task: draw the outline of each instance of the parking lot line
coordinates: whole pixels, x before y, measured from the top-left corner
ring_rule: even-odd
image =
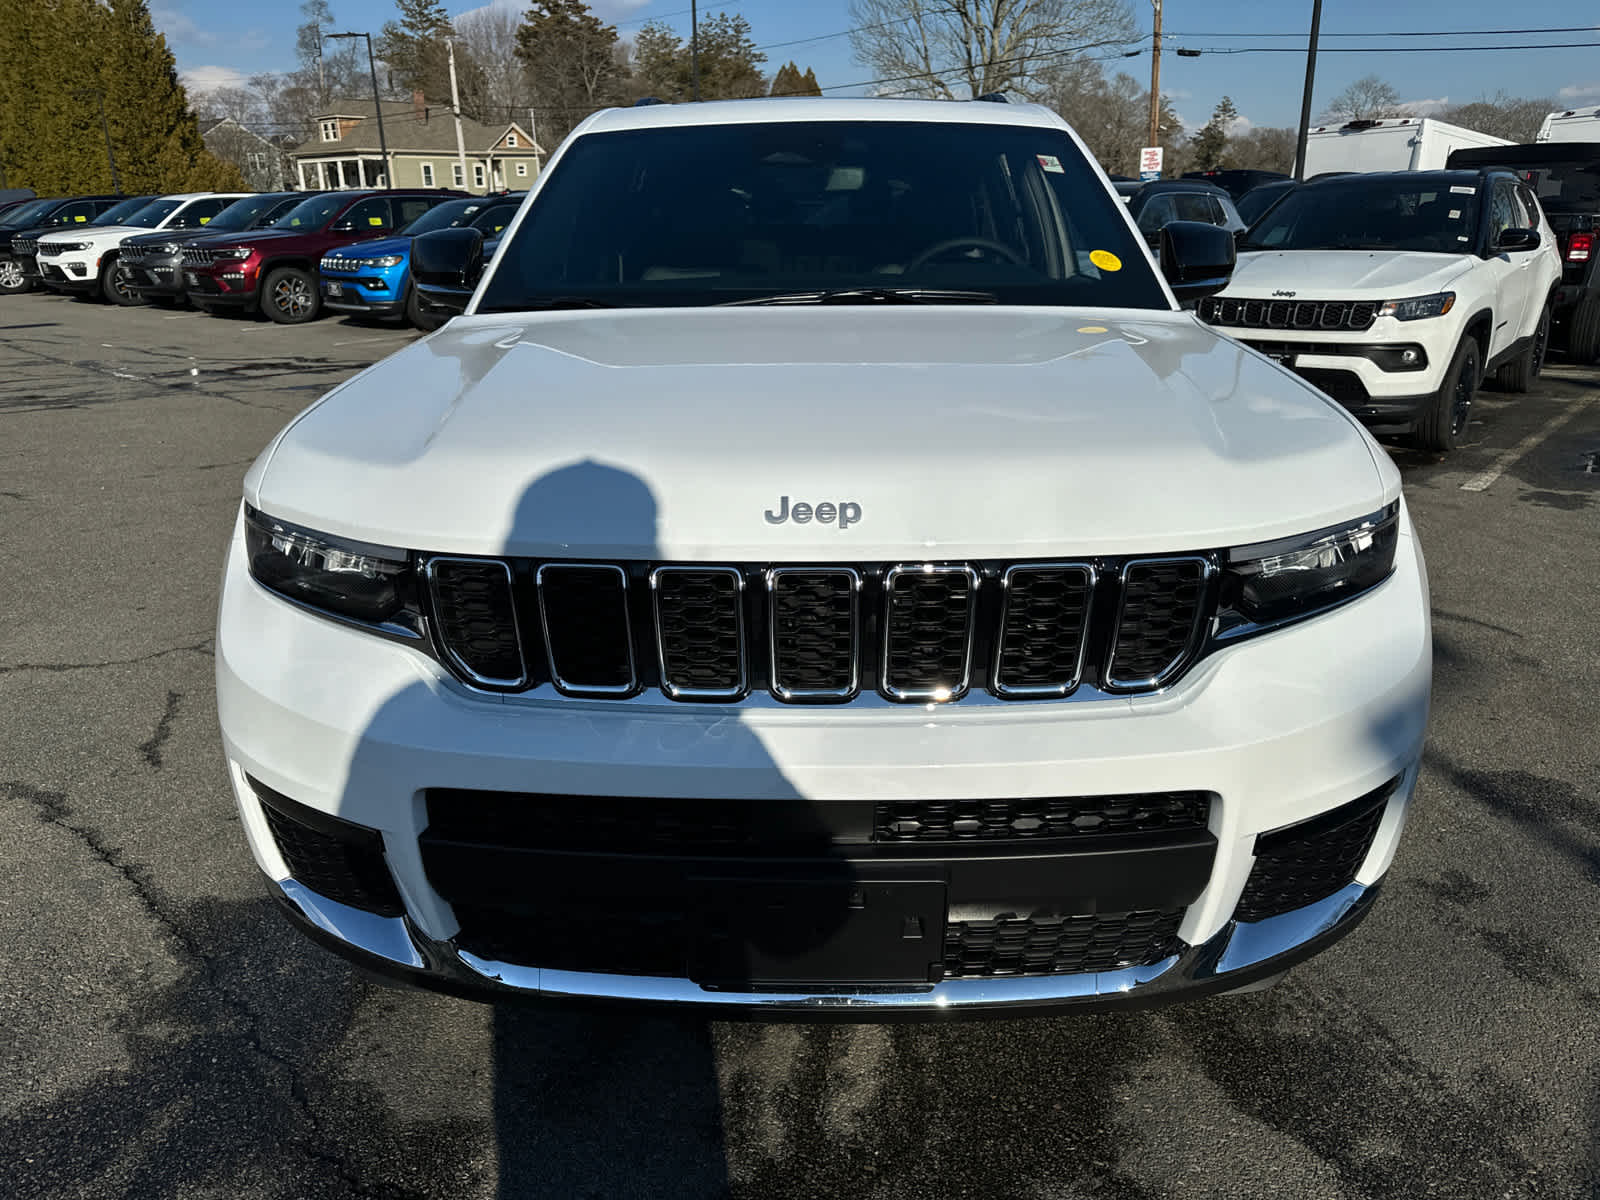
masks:
[[[1487,468],[1460,485],[1460,490],[1475,492],[1485,491],[1515,462],[1593,404],[1595,398],[1591,397],[1572,406],[1556,416],[1503,453]]]

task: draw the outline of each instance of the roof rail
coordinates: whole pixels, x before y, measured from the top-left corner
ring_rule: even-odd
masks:
[[[652,96],[647,96],[639,99],[634,102],[632,106],[637,107],[662,105],[671,103]]]
[[[1002,92],[991,92],[976,97],[976,101],[985,102],[1000,103],[1004,104],[1010,102],[1006,93]]]

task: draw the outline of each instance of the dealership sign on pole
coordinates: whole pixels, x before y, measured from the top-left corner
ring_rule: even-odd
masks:
[[[1163,165],[1164,152],[1162,147],[1144,147],[1140,153],[1140,179],[1144,181],[1160,179]]]

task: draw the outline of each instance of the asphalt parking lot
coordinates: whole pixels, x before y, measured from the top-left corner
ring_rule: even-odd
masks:
[[[274,432],[318,394],[416,335],[332,320],[300,328],[154,309],[120,310],[38,294],[0,300],[0,864],[0,1047],[0,1192],[8,1196],[229,1198],[955,1196],[1090,1200],[1196,1197],[1600,1197],[1600,693],[1600,370],[1554,366],[1529,396],[1481,393],[1469,447],[1444,461],[1396,449],[1431,570],[1436,638],[1435,708],[1419,801],[1382,899],[1363,928],[1268,993],[1151,1012],[940,1025],[765,1026],[485,1005],[377,986],[304,940],[273,910],[246,850],[226,783],[215,718],[210,647],[220,563],[245,468]]]

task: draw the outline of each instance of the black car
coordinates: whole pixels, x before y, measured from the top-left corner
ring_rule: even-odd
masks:
[[[20,256],[12,254],[13,241],[20,237],[26,242],[44,233],[56,232],[63,226],[89,223],[124,199],[120,196],[56,197],[28,200],[0,213],[0,294],[22,293],[31,290],[36,281],[24,271]]]
[[[1515,171],[1535,194],[1556,236],[1562,260],[1563,275],[1552,297],[1552,326],[1557,340],[1564,342],[1569,356],[1581,363],[1600,362],[1600,143],[1542,143],[1456,150],[1448,157],[1449,168],[1503,167]]]
[[[1218,186],[1199,180],[1184,178],[1175,180],[1157,180],[1144,184],[1128,195],[1125,201],[1138,229],[1153,248],[1157,246],[1161,228],[1174,221],[1192,221],[1215,225],[1236,234],[1246,228],[1228,193]]]
[[[1248,226],[1252,225],[1280,200],[1300,185],[1293,179],[1271,181],[1252,188],[1237,200],[1236,207],[1240,217]]]
[[[1224,189],[1235,201],[1252,189],[1265,183],[1291,178],[1284,173],[1257,169],[1219,169],[1208,171],[1185,173],[1182,178],[1207,181]]]
[[[182,246],[205,245],[209,238],[269,227],[276,219],[316,193],[300,192],[273,192],[246,196],[223,209],[205,225],[203,234],[197,238],[190,230],[166,230],[130,237],[122,243],[119,265],[129,290],[147,302],[174,302],[184,296],[186,290],[181,269]]]

